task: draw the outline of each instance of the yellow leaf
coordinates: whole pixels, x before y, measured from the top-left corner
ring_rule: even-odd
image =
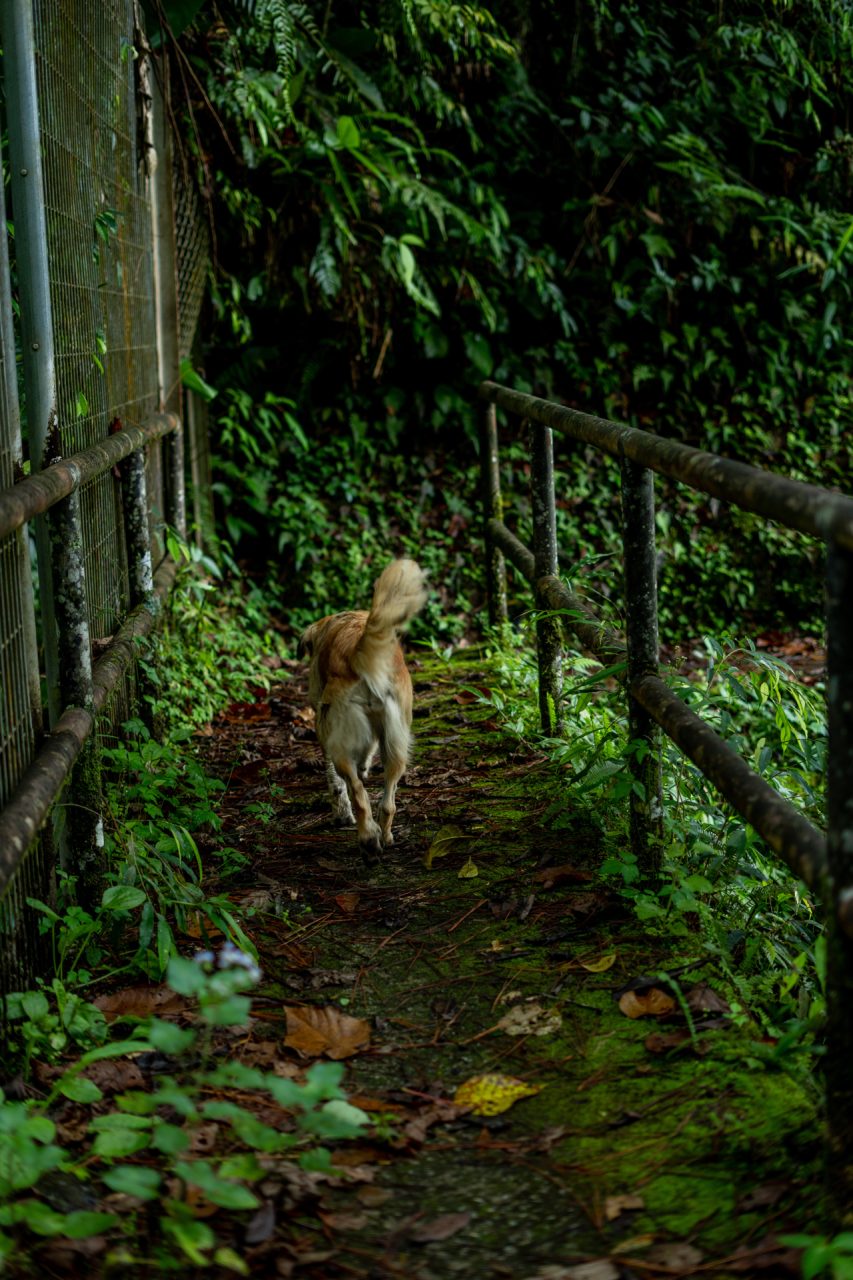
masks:
[[[457,1105],[470,1107],[473,1115],[490,1116],[498,1114],[508,1109],[519,1099],[537,1094],[545,1086],[539,1085],[531,1085],[516,1078],[493,1073],[480,1076],[471,1077],[457,1088],[454,1101]]]
[[[478,868],[470,856],[469,856],[463,867],[459,870],[458,875],[459,878],[473,878],[479,875]]]
[[[437,832],[424,856],[424,864],[427,869],[431,868],[433,860],[447,855],[455,842],[469,839],[468,835],[458,827],[450,825],[443,827]]]
[[[587,971],[594,973],[600,973],[605,971],[612,967],[616,959],[616,953],[609,953],[591,961],[585,962],[581,962],[581,967]]]

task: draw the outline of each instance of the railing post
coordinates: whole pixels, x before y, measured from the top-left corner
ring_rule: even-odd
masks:
[[[495,545],[488,531],[488,523],[490,519],[502,520],[503,516],[496,417],[496,410],[493,402],[485,402],[479,407],[481,464],[484,516],[484,533],[488,610],[490,625],[501,626],[507,622],[507,589],[506,566],[503,554]]]
[[[46,207],[36,68],[35,32],[32,2],[4,4],[3,27],[15,235],[20,288],[23,353],[31,469],[36,473],[58,460],[63,450],[57,408],[56,358],[50,278]],[[35,521],[50,723],[55,724],[63,708],[73,704],[91,711],[93,698],[90,635],[86,595],[79,492],[54,505],[46,517]],[[80,755],[62,806],[56,810],[59,849],[66,869],[78,878],[84,902],[95,898],[102,871],[103,835],[100,814],[100,792],[97,760],[93,743]]]
[[[553,458],[553,437],[551,429],[535,423],[529,423],[531,474],[530,482],[537,608],[544,611],[548,606],[538,589],[538,580],[545,576],[556,576],[558,571]],[[561,632],[557,619],[540,617],[537,621],[537,648],[539,675],[539,703],[542,731],[551,735],[561,729],[560,703],[561,689]]]
[[[154,589],[146,478],[145,449],[141,448],[131,453],[121,464],[122,501],[129,576],[129,602],[131,610],[140,604],[151,605],[154,599]]]
[[[635,748],[631,758],[631,769],[635,785],[630,795],[630,822],[631,844],[639,868],[645,876],[652,877],[659,873],[663,838],[660,731],[651,717],[629,692],[633,681],[645,675],[658,673],[659,659],[657,606],[654,496],[653,473],[623,457],[621,465],[626,626],[628,661],[627,675],[629,734]]]
[[[158,365],[160,388],[160,409],[181,416],[181,389],[177,279],[171,135],[166,97],[167,82],[163,68],[154,65],[150,79],[152,98],[152,134],[156,160],[150,187],[154,257],[154,275]],[[181,538],[186,538],[186,502],[184,476],[184,436],[183,421],[164,443],[165,519]]]
[[[829,1194],[834,1204],[838,1227],[850,1230],[853,1225],[853,1015],[853,938],[842,928],[841,913],[849,913],[853,890],[853,653],[853,553],[830,543],[827,549],[826,611],[827,617],[828,675],[827,872],[823,889],[827,950],[826,992],[827,1010],[827,1044],[824,1062],[828,1129],[827,1171]]]

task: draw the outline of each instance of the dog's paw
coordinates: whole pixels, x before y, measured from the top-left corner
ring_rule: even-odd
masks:
[[[377,836],[372,836],[366,840],[359,840],[359,847],[365,864],[369,866],[375,864],[379,859],[382,853],[383,847],[381,839]]]

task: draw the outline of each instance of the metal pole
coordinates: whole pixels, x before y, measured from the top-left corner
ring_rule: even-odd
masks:
[[[150,81],[152,96],[152,131],[156,160],[150,187],[154,254],[154,279],[156,304],[157,344],[161,410],[181,415],[181,396],[178,305],[171,137],[166,102],[166,63],[153,63]],[[182,538],[186,538],[186,510],[183,431],[181,426],[165,445],[164,474],[166,493],[166,521]]]
[[[621,478],[627,647],[628,651],[628,685],[642,676],[658,674],[659,660],[656,572],[654,485],[652,471],[623,458],[621,465]],[[631,767],[634,783],[630,797],[630,820],[631,842],[638,866],[646,876],[656,876],[660,870],[663,830],[660,731],[654,720],[629,691],[628,698],[629,735],[632,744]]]
[[[23,474],[23,453],[15,355],[16,348],[10,292],[10,270],[6,222],[5,191],[0,190],[0,214],[3,218],[0,233],[0,340],[2,344],[4,371],[3,384],[5,437],[14,473]],[[27,682],[27,697],[30,709],[33,743],[41,738],[43,717],[32,574],[27,529],[17,529],[14,534],[18,553],[18,575],[17,595],[19,600],[22,630],[21,655]],[[11,482],[12,474],[3,477],[3,483]],[[0,152],[0,171],[2,171],[2,152]]]
[[[21,325],[27,411],[27,443],[32,473],[40,470],[60,455],[53,326],[48,271],[48,250],[39,108],[36,75],[33,7],[30,0],[2,0],[5,83],[17,269],[21,302]],[[34,523],[39,571],[39,590],[50,724],[54,725],[60,713],[59,667],[49,543],[45,519],[39,519]]]
[[[154,586],[149,525],[145,455],[144,449],[139,449],[130,454],[121,465],[122,500],[129,575],[130,607],[152,603]]]
[[[824,1062],[828,1128],[827,1172],[829,1193],[834,1204],[838,1229],[853,1228],[853,998],[853,940],[841,926],[840,913],[853,899],[853,675],[853,554],[832,543],[828,544],[826,597],[828,652],[828,681],[827,872],[824,878],[823,893],[827,948],[826,998],[827,1002],[827,1044]]]
[[[58,417],[53,318],[49,274],[49,259],[33,8],[29,0],[3,0],[3,28],[13,199],[20,291],[29,452],[32,472],[40,472],[61,457],[62,447]],[[50,725],[55,726],[64,707],[75,706],[90,712],[93,704],[91,650],[79,498],[76,492],[55,505],[46,518],[35,521]],[[92,744],[79,759],[65,807],[56,810],[56,829],[62,862],[76,876],[82,902],[92,902],[98,894],[102,869],[103,833],[101,821],[99,772]]]
[[[557,576],[558,569],[553,459],[553,439],[551,429],[530,423],[530,446],[531,468],[530,487],[533,524],[533,545],[536,581],[545,576]],[[536,624],[539,677],[539,702],[541,726],[544,732],[550,734],[558,732],[561,727],[559,704],[561,692],[561,639],[558,619],[539,617]],[[548,607],[537,585],[536,590],[537,607],[542,610]]]
[[[480,407],[480,439],[484,516],[484,533],[489,621],[494,626],[505,624],[508,616],[506,567],[503,554],[495,545],[488,529],[489,519],[502,520],[502,506],[496,414],[494,403],[486,403]]]

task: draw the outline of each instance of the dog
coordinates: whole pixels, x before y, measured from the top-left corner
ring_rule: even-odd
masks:
[[[339,825],[357,825],[359,847],[368,863],[393,843],[392,826],[396,811],[396,788],[406,769],[409,754],[413,696],[412,683],[399,640],[399,635],[425,604],[427,595],[424,574],[415,561],[401,558],[388,565],[376,581],[370,611],[348,611],[327,616],[309,626],[300,640],[300,652],[310,658],[309,700],[315,711],[317,736],[324,752],[332,810]],[[364,784],[378,747],[384,772],[384,788],[376,823]]]

